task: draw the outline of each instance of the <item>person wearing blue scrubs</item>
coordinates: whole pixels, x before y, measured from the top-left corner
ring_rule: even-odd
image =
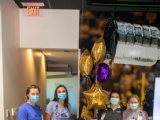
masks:
[[[42,111],[41,107],[36,104],[38,102],[39,98],[40,91],[39,87],[35,85],[32,85],[28,87],[26,93],[26,98],[27,98],[26,102],[21,105],[17,113],[18,120],[42,120]]]
[[[60,85],[56,88],[53,101],[50,102],[47,107],[45,116],[45,120],[69,120],[71,116],[71,106],[68,102],[68,93],[66,87],[64,85]]]

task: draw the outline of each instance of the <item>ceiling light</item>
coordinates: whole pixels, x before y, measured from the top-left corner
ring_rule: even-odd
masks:
[[[45,6],[43,2],[21,2],[22,6],[25,6],[23,7],[28,6],[38,6],[42,7]]]
[[[48,55],[51,55],[51,53],[48,53]]]

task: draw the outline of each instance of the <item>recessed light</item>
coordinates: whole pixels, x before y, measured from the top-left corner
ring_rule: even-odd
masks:
[[[38,6],[42,7],[45,6],[43,2],[22,2],[20,3],[24,6]]]
[[[51,53],[48,53],[48,55],[51,55]]]

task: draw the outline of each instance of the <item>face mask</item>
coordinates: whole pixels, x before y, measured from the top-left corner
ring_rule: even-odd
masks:
[[[119,99],[117,98],[111,98],[110,101],[112,105],[117,105],[119,103]]]
[[[59,95],[58,93],[58,98],[62,101],[64,101],[65,100],[67,96],[66,97],[66,93],[60,93]]]
[[[129,107],[133,110],[137,109],[138,108],[138,104],[129,104]]]
[[[39,98],[39,96],[30,96],[30,100],[33,104],[34,103],[38,102]]]

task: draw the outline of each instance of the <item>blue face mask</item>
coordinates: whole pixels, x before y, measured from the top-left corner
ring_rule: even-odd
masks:
[[[138,104],[129,104],[129,107],[133,110],[137,109],[138,108]]]
[[[117,98],[111,98],[110,101],[112,105],[117,105],[119,103],[119,99]]]
[[[38,102],[39,98],[39,96],[30,96],[30,100],[33,104],[34,103]]]
[[[58,98],[62,101],[64,101],[65,100],[67,96],[66,97],[66,93],[60,93],[59,95],[58,93]]]

